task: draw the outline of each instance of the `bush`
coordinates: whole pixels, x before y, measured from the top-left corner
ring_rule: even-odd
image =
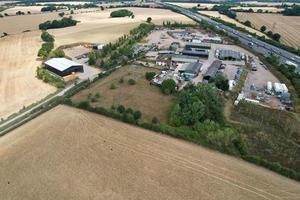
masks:
[[[122,76],[119,80],[119,82],[121,85],[124,81],[124,78]]]
[[[129,79],[128,82],[129,85],[135,85],[136,83],[137,82],[133,79]]]
[[[90,108],[90,105],[88,101],[84,101],[80,102],[77,106],[77,107],[82,109],[86,109]]]
[[[151,122],[154,124],[157,124],[159,122],[157,118],[155,117],[153,117]]]
[[[145,78],[149,81],[153,79],[156,74],[155,72],[146,72],[145,74]]]
[[[133,15],[134,14],[130,11],[126,9],[121,9],[119,10],[118,10],[111,12],[110,16],[113,18],[118,17],[124,17],[128,16],[129,17]]]
[[[161,85],[161,89],[162,93],[167,94],[167,95],[170,94],[174,93],[176,90],[176,82],[172,79],[166,79],[168,80],[164,80]]]
[[[114,83],[113,82],[110,86],[110,89],[116,89],[116,87]]]

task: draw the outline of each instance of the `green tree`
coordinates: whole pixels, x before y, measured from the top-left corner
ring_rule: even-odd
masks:
[[[171,94],[175,92],[176,90],[176,82],[172,79],[166,79],[168,80],[164,80],[161,85],[161,89],[162,93],[167,94]]]
[[[215,82],[216,87],[224,91],[228,91],[229,89],[229,83],[228,79],[223,76],[224,75],[218,74],[215,78],[214,82]]]
[[[251,27],[252,23],[251,25],[251,21],[247,20],[244,22],[245,27],[246,26]]]
[[[268,31],[267,34],[268,37],[272,38],[273,36],[273,32],[272,31]]]
[[[142,114],[139,110],[135,111],[134,110],[133,115],[135,120],[137,120],[141,118]]]
[[[128,82],[129,85],[135,85],[136,83],[137,82],[133,79],[129,79]]]
[[[276,41],[279,41],[281,37],[281,35],[277,33],[275,33],[272,38]]]
[[[54,42],[54,37],[46,31],[43,31],[41,35],[41,39],[45,42]]]
[[[265,32],[267,28],[266,27],[264,24],[263,26],[261,26],[260,30],[261,32]]]
[[[151,23],[152,19],[153,18],[149,17],[147,19],[147,23]]]
[[[118,105],[117,110],[119,113],[124,113],[125,111],[125,107],[122,105]]]

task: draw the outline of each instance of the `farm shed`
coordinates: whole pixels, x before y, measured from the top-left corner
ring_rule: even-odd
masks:
[[[187,43],[182,53],[184,55],[195,56],[204,57],[208,57],[209,55],[209,50],[211,47],[211,45],[206,43]]]
[[[198,50],[207,50],[211,49],[211,44],[207,43],[202,43],[202,42],[200,43],[188,43],[185,45],[185,49],[188,50],[193,50],[197,51]]]
[[[230,50],[221,49],[219,52],[219,59],[224,60],[241,60],[242,58],[242,57],[241,53],[236,51]]]
[[[194,56],[180,55],[174,55],[171,57],[171,61],[173,62],[180,63],[189,63],[198,62],[199,60],[199,58]]]
[[[209,67],[207,71],[203,77],[204,82],[205,81],[209,81],[212,78],[214,78],[218,70],[222,64],[222,61],[218,60],[215,60]]]
[[[45,68],[50,71],[62,77],[72,74],[74,72],[83,72],[83,65],[67,59],[65,58],[53,58],[45,62]]]

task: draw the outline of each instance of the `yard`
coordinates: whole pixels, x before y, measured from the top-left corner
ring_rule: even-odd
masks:
[[[103,79],[98,81],[87,89],[82,91],[73,97],[72,100],[75,102],[85,101],[89,99],[88,97],[94,97],[98,93],[101,97],[95,102],[90,102],[92,106],[101,106],[107,108],[111,108],[112,105],[122,105],[126,108],[131,108],[135,110],[140,110],[142,113],[142,119],[147,121],[151,121],[154,116],[158,118],[159,121],[164,122],[168,122],[168,114],[172,107],[174,101],[174,97],[164,95],[160,92],[159,88],[155,86],[151,86],[145,78],[145,72],[152,71],[158,73],[158,70],[139,66],[131,65],[123,67],[114,72],[109,76]],[[136,82],[135,86],[128,84],[128,79],[134,79]],[[112,85],[114,85],[116,89],[112,89]]]

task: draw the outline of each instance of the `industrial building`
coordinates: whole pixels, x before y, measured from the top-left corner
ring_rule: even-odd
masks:
[[[53,58],[45,62],[45,68],[50,71],[62,77],[69,75],[76,72],[84,72],[83,65],[67,59],[65,58]]]
[[[222,65],[222,61],[218,60],[215,60],[209,67],[207,71],[203,77],[203,82],[208,82],[210,79],[215,77],[217,72],[218,72],[218,70],[221,66]]]
[[[183,64],[178,68],[178,72],[182,75],[182,78],[183,76],[185,80],[190,80],[194,78],[198,75],[202,68],[202,63],[195,62],[193,63],[187,63]]]
[[[222,60],[235,60],[237,61],[242,60],[242,54],[239,52],[231,50],[222,49],[218,51],[217,54],[218,58]]]

